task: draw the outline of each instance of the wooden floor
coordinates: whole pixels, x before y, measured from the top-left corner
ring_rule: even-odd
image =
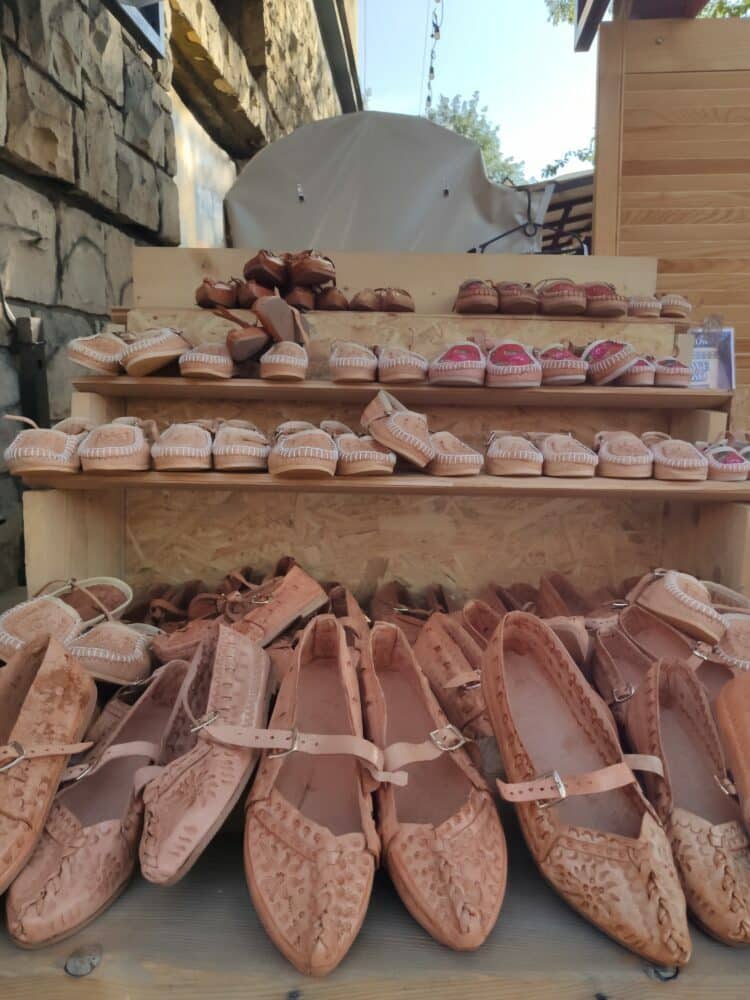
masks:
[[[272,946],[253,911],[243,877],[240,838],[222,834],[186,879],[171,889],[159,889],[138,878],[106,914],[70,940],[35,952],[19,951],[4,936],[0,937],[0,1000],[270,1000],[539,1000],[669,1000],[741,1000],[750,992],[750,951],[724,947],[693,928],[694,957],[672,982],[660,982],[655,969],[616,945],[568,908],[537,874],[523,845],[512,834],[509,888],[500,918],[488,942],[476,953],[457,954],[435,943],[408,915],[384,874],[379,876],[363,930],[343,964],[325,980],[312,980],[297,973]],[[72,979],[64,971],[65,960],[75,949],[100,944],[103,953],[100,965],[86,978]]]

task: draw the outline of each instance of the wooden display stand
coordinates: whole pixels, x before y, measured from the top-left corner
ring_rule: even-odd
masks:
[[[613,480],[440,479],[412,472],[371,480],[276,481],[266,474],[148,473],[125,476],[29,476],[28,483],[56,487],[24,493],[28,587],[31,593],[53,578],[116,575],[138,587],[156,580],[218,579],[226,570],[246,564],[266,573],[287,552],[321,580],[337,579],[366,599],[381,581],[398,576],[416,590],[438,580],[459,598],[488,583],[535,582],[546,569],[560,569],[586,590],[620,580],[656,565],[667,565],[750,592],[750,503],[750,485]],[[240,850],[227,855],[215,845],[185,882],[169,892],[138,884],[87,932],[36,957],[24,958],[31,990],[46,984],[50,964],[84,940],[103,940],[116,953],[107,996],[120,996],[133,979],[147,979],[138,995],[155,998],[178,983],[181,995],[279,997],[289,988],[323,998],[350,997],[661,996],[665,988],[641,963],[581,920],[541,883],[521,846],[512,851],[508,900],[490,940],[476,955],[454,955],[436,944],[408,917],[388,887],[379,884],[360,939],[340,969],[324,982],[308,983],[286,964],[260,930],[244,890]],[[357,429],[361,410],[377,388],[326,384],[325,362],[332,339],[405,344],[429,356],[468,336],[491,339],[513,336],[534,344],[619,337],[658,357],[678,352],[689,361],[689,343],[674,323],[461,317],[449,313],[456,287],[467,276],[538,281],[563,265],[548,257],[364,255],[334,253],[340,284],[348,295],[365,286],[397,285],[413,292],[416,315],[311,313],[311,380],[301,385],[274,385],[242,380],[218,383],[174,378],[79,378],[72,412],[101,422],[123,414],[155,418],[160,425],[197,417],[244,417],[269,432],[282,420],[339,418]],[[726,429],[733,395],[724,392],[579,387],[505,391],[414,386],[393,390],[406,404],[427,412],[432,430],[448,429],[481,449],[491,429],[570,430],[588,444],[601,429],[659,430],[692,440],[714,439]],[[136,333],[155,325],[179,325],[193,344],[223,338],[232,324],[190,304],[201,277],[239,274],[250,250],[135,250],[135,307],[126,313],[128,329]],[[744,957],[695,933],[695,962],[680,974],[679,997],[735,996],[746,987]],[[653,259],[572,257],[564,259],[564,271],[577,280],[611,280],[627,293],[652,293],[657,277]],[[81,997],[99,995],[87,979],[76,989]]]

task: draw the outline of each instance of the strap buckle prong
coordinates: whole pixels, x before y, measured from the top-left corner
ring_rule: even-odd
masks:
[[[0,773],[7,772],[27,758],[22,744],[17,741],[13,741],[9,744],[9,748],[17,755],[12,760],[0,767]]]
[[[550,800],[540,801],[536,803],[539,809],[543,810],[558,804],[568,797],[567,789],[563,780],[559,773],[554,770],[538,776],[537,780],[551,779],[555,783],[558,798]]]
[[[270,758],[282,758],[298,750],[299,744],[299,732],[296,727],[291,730],[292,736],[292,742],[290,747],[277,751],[269,752],[267,756]]]
[[[626,702],[634,696],[635,692],[635,686],[629,682],[620,688],[613,689],[612,694],[612,704],[620,704]]]
[[[213,712],[190,728],[190,733],[195,733],[211,725],[218,717],[218,712]]]
[[[452,752],[462,747],[471,740],[463,735],[457,727],[450,723],[445,726],[430,732],[429,736],[432,741],[441,751],[448,752]]]

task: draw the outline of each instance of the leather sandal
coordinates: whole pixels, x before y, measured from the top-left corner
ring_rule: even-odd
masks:
[[[212,464],[212,449],[213,441],[212,430],[216,427],[212,421],[196,420],[189,422],[172,424],[159,434],[151,449],[154,468],[160,471],[189,471],[210,469]]]
[[[139,851],[141,870],[145,878],[160,885],[174,885],[190,870],[228,817],[246,786],[258,760],[258,749],[227,746],[213,739],[214,727],[256,728],[265,725],[268,711],[270,662],[267,652],[229,627],[216,623],[212,634],[194,655],[182,692],[183,708],[190,721],[179,747],[175,747],[163,770],[144,789],[145,816]]]
[[[496,476],[541,476],[544,460],[541,451],[522,435],[511,431],[495,430],[490,433],[486,454],[486,470],[488,474]]]
[[[150,467],[151,455],[150,445],[157,433],[155,421],[151,420],[141,420],[135,417],[121,417],[93,429],[79,445],[79,454],[83,471],[100,473],[130,471],[145,471]]]
[[[274,295],[273,289],[265,286],[259,282],[254,280],[250,280],[238,283],[237,292],[237,307],[249,310],[258,299]]]
[[[618,318],[626,316],[628,311],[628,301],[626,297],[618,293],[614,285],[606,282],[583,283],[586,294],[586,315],[594,317],[607,318]]]
[[[300,285],[294,285],[284,295],[284,300],[291,306],[303,311],[309,311],[315,308],[315,302],[316,296],[314,288]]]
[[[529,283],[506,281],[495,283],[499,298],[499,312],[505,314],[518,314],[533,315],[539,311],[539,296],[534,286]]]
[[[745,673],[728,682],[719,694],[713,706],[714,711],[730,772],[740,804],[745,830],[750,833],[750,728],[747,723],[750,716],[750,673]]]
[[[286,285],[288,274],[288,262],[285,256],[266,250],[260,250],[257,254],[245,263],[243,270],[243,276],[248,281],[255,281],[268,288],[280,287]]]
[[[292,665],[282,680],[268,729],[236,733],[240,744],[266,749],[246,804],[244,859],[247,884],[258,916],[275,946],[301,973],[318,976],[328,974],[342,961],[357,936],[367,910],[380,846],[372,816],[372,781],[382,780],[383,753],[364,738],[359,688],[343,624],[331,615],[320,615],[308,624],[298,643]],[[210,725],[212,738],[233,737],[231,726]]]
[[[692,306],[687,298],[677,293],[663,293],[656,296],[660,303],[660,313],[663,318],[688,319],[692,310]]]
[[[628,602],[624,599],[619,599],[607,588],[590,594],[579,591],[568,577],[554,570],[542,575],[535,600],[535,614],[544,619],[566,616],[583,617],[592,629],[605,624],[616,624],[618,609],[626,607]]]
[[[119,361],[129,376],[141,377],[152,373],[179,359],[178,358],[192,347],[179,331],[169,328],[147,330],[131,343],[127,344]]]
[[[88,750],[91,744],[83,739],[96,710],[96,687],[93,680],[70,653],[54,638],[41,638],[30,643],[13,657],[0,671],[0,893],[4,892],[28,862],[44,826],[69,756]]]
[[[379,303],[379,310],[384,312],[407,313],[413,313],[415,309],[414,301],[410,293],[405,289],[390,287],[376,289],[375,292],[378,297]]]
[[[66,938],[91,922],[112,904],[124,890],[135,869],[143,812],[142,789],[154,776],[170,739],[172,725],[179,708],[179,693],[188,665],[178,660],[161,669],[96,754],[67,769],[63,777],[66,787],[58,793],[41,837],[30,860],[9,891],[6,908],[9,933],[16,944],[31,948],[47,945]]]
[[[126,341],[115,334],[107,332],[101,332],[91,336],[75,338],[67,344],[67,354],[69,359],[79,365],[99,374],[116,375],[122,371],[121,360],[125,349],[127,345]]]
[[[227,281],[216,280],[206,277],[196,291],[195,296],[196,304],[202,308],[213,308],[217,306],[232,308],[237,304],[240,282],[236,279],[231,279]]]
[[[383,347],[375,346],[374,351],[378,360],[377,376],[379,381],[384,384],[422,383],[426,381],[429,367],[429,363],[425,357],[417,352],[398,345],[387,345]]]
[[[383,445],[420,468],[424,468],[435,457],[436,451],[430,439],[427,418],[423,415],[409,410],[397,399],[382,389],[367,406],[360,417],[363,429]]]
[[[382,585],[377,589],[370,602],[370,615],[373,621],[383,621],[397,625],[404,633],[410,644],[414,644],[422,628],[433,612],[437,611],[446,613],[450,611],[447,599],[441,588],[436,585],[426,590],[421,607],[416,599],[401,582],[394,580]]]
[[[211,379],[230,379],[235,373],[235,365],[226,343],[217,344],[202,344],[189,350],[178,358],[180,373],[183,377]]]
[[[597,469],[598,475],[607,478],[652,478],[654,459],[653,453],[640,437],[628,431],[599,431],[595,439],[595,449],[599,458]]]
[[[690,958],[691,948],[684,898],[666,834],[654,810],[641,791],[633,770],[661,771],[661,760],[651,755],[623,755],[611,715],[544,621],[522,612],[512,612],[503,619],[486,652],[481,673],[485,700],[508,778],[497,782],[501,797],[515,804],[525,841],[542,875],[573,909],[626,948],[658,965],[684,965]]]
[[[644,576],[627,596],[628,602],[640,605],[687,635],[713,645],[722,639],[726,631],[726,624],[723,617],[712,605],[710,594],[698,580],[688,574],[670,570],[657,570]]]
[[[484,460],[481,453],[471,448],[457,437],[448,431],[440,431],[430,435],[430,440],[435,450],[435,456],[427,465],[425,470],[429,475],[452,477],[477,475],[481,472]]]
[[[81,465],[79,450],[81,444],[94,426],[92,422],[75,418],[67,418],[49,428],[41,428],[31,419],[17,415],[5,415],[5,419],[20,421],[29,425],[30,429],[21,430],[3,453],[3,458],[11,474],[20,475],[25,473],[50,471],[72,473],[79,472]]]
[[[708,460],[708,479],[714,481],[721,481],[730,482],[745,481],[750,473],[750,462],[725,440],[721,440],[713,443],[703,442],[697,442],[696,446]]]
[[[303,381],[307,376],[309,364],[309,358],[306,348],[300,344],[293,342],[285,341],[281,343],[275,343],[260,357],[260,378],[275,381]]]
[[[274,443],[269,454],[268,463],[269,472],[273,475],[300,478],[317,478],[335,475],[338,458],[338,451],[332,436],[307,421],[286,421],[278,426],[274,432]]]
[[[690,669],[674,663],[662,662],[653,666],[629,705],[626,727],[629,744],[636,753],[654,755],[662,760],[664,775],[644,773],[646,792],[666,830],[692,918],[711,936],[729,945],[750,945],[750,841],[744,828],[735,785],[729,775],[719,734],[703,687]]]
[[[498,291],[491,281],[479,279],[467,279],[460,284],[456,298],[453,305],[453,312],[460,314],[493,314],[499,312],[499,298]]]
[[[651,431],[642,433],[641,439],[652,452],[654,459],[654,478],[661,480],[677,480],[702,481],[707,478],[709,465],[708,460],[695,446],[686,441],[674,439],[664,432]]]
[[[349,302],[345,295],[336,286],[329,286],[317,292],[315,296],[315,309],[325,311],[349,311]]]
[[[430,384],[441,385],[464,385],[471,386],[484,384],[487,364],[487,359],[481,348],[470,340],[448,347],[429,363],[428,376]]]
[[[329,369],[331,380],[335,382],[374,382],[377,376],[378,360],[373,350],[356,342],[344,341],[334,341],[331,346],[329,358]]]
[[[378,826],[386,867],[405,906],[416,920],[439,942],[456,950],[474,950],[484,942],[495,925],[504,897],[507,874],[507,857],[505,839],[497,811],[484,781],[473,765],[465,748],[468,739],[444,715],[412,650],[401,631],[393,625],[377,623],[363,651],[361,671],[367,734],[383,752],[387,771],[392,772],[407,768],[408,784],[382,783],[376,789]]]

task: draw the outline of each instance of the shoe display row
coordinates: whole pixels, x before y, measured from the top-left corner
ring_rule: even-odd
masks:
[[[690,302],[682,295],[671,293],[627,298],[618,292],[614,285],[606,282],[577,283],[568,278],[550,278],[536,284],[508,281],[495,282],[481,279],[468,279],[460,285],[453,307],[455,312],[461,314],[489,314],[500,313],[509,315],[586,316],[599,319],[616,319],[626,317],[687,319],[692,309]]]
[[[18,819],[1,827],[0,873],[10,937],[24,947],[40,947],[68,937],[111,907],[137,869],[153,884],[172,886],[192,868],[246,790],[243,863],[252,903],[271,941],[301,973],[324,976],[344,959],[365,920],[375,871],[381,861],[411,916],[440,943],[457,950],[474,950],[486,940],[500,914],[509,870],[504,833],[488,782],[515,808],[527,846],[546,881],[575,911],[627,949],[660,966],[683,966],[692,955],[687,913],[715,939],[733,945],[750,943],[750,724],[750,599],[721,585],[662,568],[587,595],[557,571],[543,574],[537,585],[489,585],[463,604],[435,584],[420,602],[397,580],[378,587],[365,614],[353,595],[338,583],[322,586],[287,556],[262,580],[247,566],[230,572],[217,586],[156,584],[134,602],[122,582],[103,579],[67,583],[4,613],[0,625],[13,642],[0,673],[5,739],[0,755],[0,810]],[[63,607],[76,611],[85,629],[100,605],[138,628],[151,628],[148,670],[116,693],[99,688],[69,642]]]
[[[444,349],[430,361],[417,352],[400,346],[370,347],[351,341],[334,341],[330,349],[329,368],[331,380],[337,383],[364,383],[378,381],[385,384],[425,383],[452,386],[489,386],[497,388],[533,388],[542,385],[580,385],[588,381],[595,385],[688,387],[692,376],[691,368],[673,356],[657,361],[651,356],[639,354],[632,345],[617,340],[598,340],[582,348],[560,342],[543,348],[532,348],[510,338],[485,348],[470,339]]]
[[[7,417],[33,426],[20,432],[6,449],[3,457],[12,475],[46,472],[140,472],[152,467],[161,471],[268,471],[277,476],[385,475],[394,472],[397,458],[434,476],[478,475],[486,464],[486,473],[497,476],[601,477],[623,479],[745,481],[750,473],[750,442],[743,431],[717,441],[693,444],[653,430],[638,436],[626,430],[599,431],[591,449],[568,432],[494,430],[490,433],[484,455],[447,430],[431,432],[427,415],[407,409],[397,398],[381,389],[361,415],[362,436],[338,420],[323,420],[319,426],[303,420],[287,420],[275,428],[271,439],[252,422],[240,419],[214,420],[199,419],[171,424],[159,433],[154,421],[124,416],[102,425],[70,417],[49,429],[36,427],[28,418]]]

